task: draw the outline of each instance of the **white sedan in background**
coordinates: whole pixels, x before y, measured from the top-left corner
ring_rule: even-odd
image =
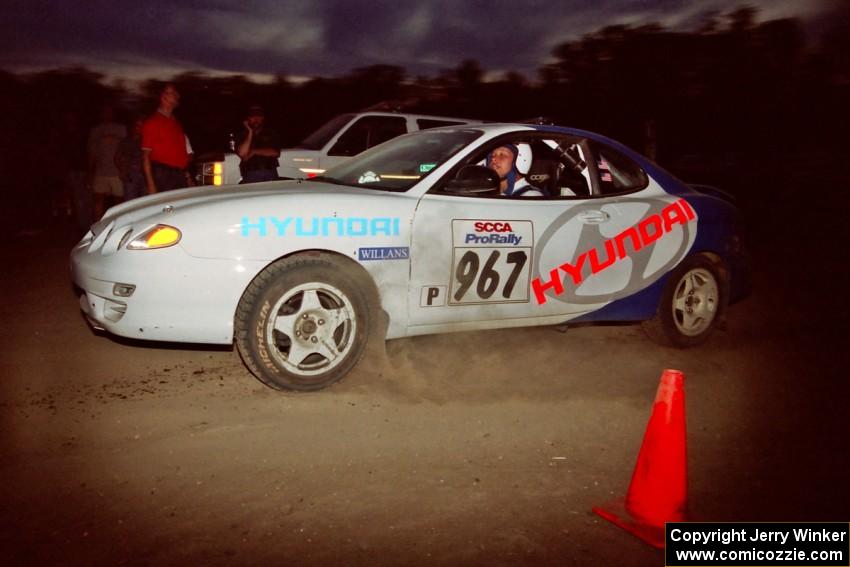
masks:
[[[371,111],[338,115],[305,138],[295,147],[281,150],[277,172],[280,178],[302,179],[321,175],[327,169],[343,162],[351,157],[391,139],[404,134],[431,128],[478,123],[478,121],[451,117]],[[221,185],[236,184],[242,181],[239,156],[232,151],[211,158],[201,157],[198,166],[198,180],[201,185]]]

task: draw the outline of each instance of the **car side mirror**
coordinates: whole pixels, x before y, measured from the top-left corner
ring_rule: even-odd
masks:
[[[492,169],[484,166],[476,165],[467,165],[460,169],[454,179],[450,180],[445,187],[445,192],[454,194],[465,195],[483,195],[491,193],[498,193],[501,181],[497,173]]]

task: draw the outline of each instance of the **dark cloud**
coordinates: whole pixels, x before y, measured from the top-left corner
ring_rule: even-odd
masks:
[[[272,0],[234,1],[166,0],[126,1],[39,0],[27,1],[13,0],[0,21],[0,67],[12,70],[80,65],[117,75],[148,69],[151,76],[160,71],[196,70],[209,72],[274,74],[281,73],[306,76],[342,74],[353,68],[377,64],[399,65],[413,74],[432,74],[467,59],[477,59],[485,70],[533,72],[547,60],[554,46],[612,24],[636,25],[656,21],[673,28],[691,28],[712,13],[727,12],[741,4],[734,0],[704,0],[697,2],[670,0],[525,1],[475,0],[466,3],[447,0],[298,0],[282,3]],[[823,23],[842,3],[826,0],[801,3],[795,0],[762,0],[748,2],[769,17],[800,16],[805,21]]]

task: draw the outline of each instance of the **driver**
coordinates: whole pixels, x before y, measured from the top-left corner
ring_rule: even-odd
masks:
[[[498,174],[501,181],[500,186],[500,195],[505,196],[544,196],[543,191],[529,184],[525,177],[531,167],[532,159],[532,152],[530,146],[525,143],[514,144],[510,143],[494,148],[487,157],[486,164]]]

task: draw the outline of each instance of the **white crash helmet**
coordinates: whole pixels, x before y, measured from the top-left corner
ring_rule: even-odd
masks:
[[[532,151],[530,145],[526,143],[520,143],[515,145],[517,150],[516,154],[515,167],[519,174],[523,175],[527,175],[530,169],[533,159]]]
[[[525,176],[530,169],[533,159],[532,151],[529,144],[525,143],[519,143],[517,144],[511,143],[499,145],[499,147],[507,147],[515,154],[514,167],[519,174]],[[489,166],[489,155],[478,163],[478,165]]]

